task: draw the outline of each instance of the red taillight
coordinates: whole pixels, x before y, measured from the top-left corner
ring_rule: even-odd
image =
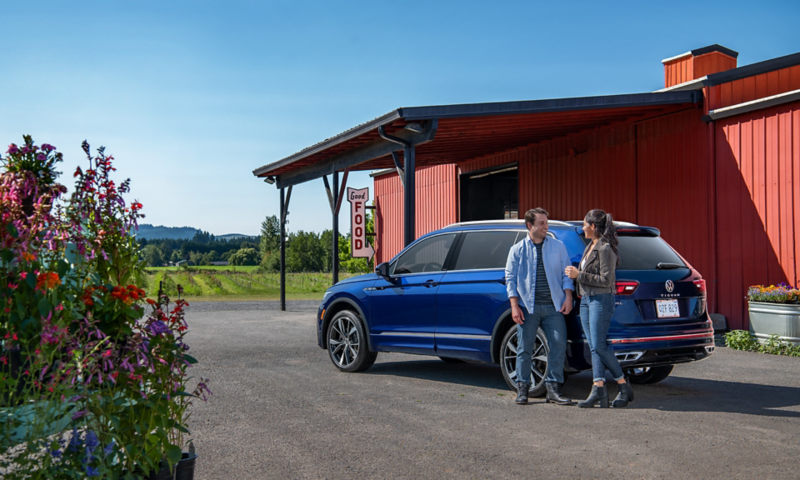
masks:
[[[636,281],[616,281],[616,295],[628,295],[633,294],[638,287],[639,283]]]
[[[699,293],[700,293],[704,296],[705,296],[707,291],[706,288],[706,281],[702,279],[698,279],[700,280],[694,280],[693,282],[697,289]]]

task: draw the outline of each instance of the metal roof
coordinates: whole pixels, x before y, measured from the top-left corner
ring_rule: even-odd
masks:
[[[438,121],[435,138],[416,147],[416,166],[459,162],[544,141],[556,137],[608,124],[653,116],[693,106],[703,99],[698,91],[679,91],[523,101],[411,107],[399,108],[277,161],[253,170],[256,177],[279,176],[310,168],[323,162],[336,168],[330,160],[345,157],[352,151],[359,150],[361,156],[383,142],[378,133],[378,126],[384,126],[387,134],[401,136],[408,123]],[[394,164],[388,152],[348,167],[354,170],[372,170],[392,167]],[[304,180],[314,175],[305,174]]]

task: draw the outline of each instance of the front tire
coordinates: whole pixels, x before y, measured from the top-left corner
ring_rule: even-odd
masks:
[[[532,359],[529,396],[534,397],[542,397],[546,392],[545,376],[548,363],[549,347],[543,330],[540,327],[537,332],[536,339],[534,345]],[[517,392],[516,355],[518,342],[517,339],[517,326],[513,325],[507,332],[501,344],[500,353],[500,363],[503,376],[510,389]]]
[[[673,370],[674,366],[668,365],[669,366],[632,368],[626,370],[625,373],[629,378],[631,383],[638,384],[651,384],[660,382],[666,379]]]
[[[353,373],[367,370],[373,365],[377,357],[377,352],[371,352],[368,348],[364,327],[358,315],[348,310],[342,310],[335,315],[328,326],[327,333],[327,343],[330,360],[340,371]]]

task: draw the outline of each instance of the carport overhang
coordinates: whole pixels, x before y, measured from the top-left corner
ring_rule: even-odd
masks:
[[[332,274],[334,285],[338,280],[338,215],[348,171],[396,168],[402,180],[404,189],[404,244],[408,245],[415,239],[415,167],[451,163],[459,163],[528,146],[609,125],[645,119],[699,106],[703,99],[701,91],[691,90],[525,101],[415,107],[399,108],[275,162],[255,169],[252,173],[280,189],[281,262],[281,308],[285,310],[285,223],[292,186],[320,178],[324,180],[332,214]],[[345,172],[340,190],[339,185],[339,172]],[[331,175],[332,185],[328,182],[327,175]]]
[[[415,147],[416,165],[423,166],[447,163],[458,163],[615,123],[647,118],[683,109],[702,102],[702,93],[698,91],[676,91],[558,99],[399,108],[280,160],[255,169],[254,176],[272,179],[278,188],[285,188],[319,178],[334,172],[388,168],[396,166],[392,153],[404,150],[403,145],[380,137],[379,128],[383,127],[386,134],[402,139]]]

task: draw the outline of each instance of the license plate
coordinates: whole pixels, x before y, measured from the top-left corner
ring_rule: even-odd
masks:
[[[677,300],[656,300],[656,312],[658,318],[668,318],[679,317],[679,309]]]

